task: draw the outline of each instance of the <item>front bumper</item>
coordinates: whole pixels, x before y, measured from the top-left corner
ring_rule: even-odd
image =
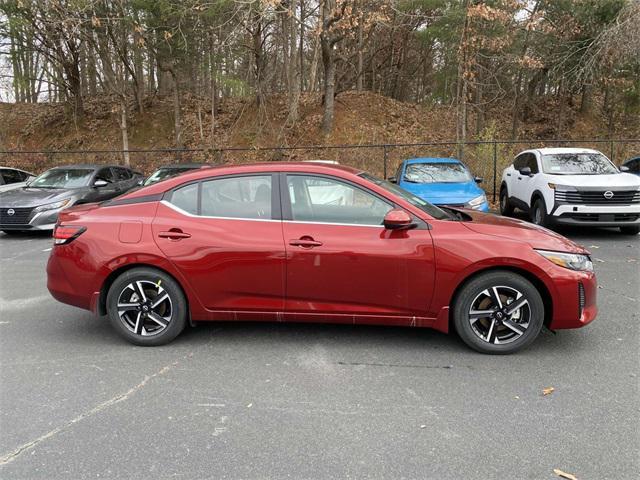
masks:
[[[640,205],[616,206],[569,205],[563,204],[556,206],[548,218],[552,223],[565,225],[588,226],[610,227],[629,226],[640,225]]]
[[[553,315],[549,327],[553,330],[580,328],[592,322],[596,317],[598,312],[597,305],[597,280],[594,272],[573,271],[559,267],[553,267],[557,272],[554,283],[557,290],[553,303]]]

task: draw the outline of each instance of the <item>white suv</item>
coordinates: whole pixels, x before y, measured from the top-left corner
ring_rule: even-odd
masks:
[[[511,166],[504,170],[500,192],[500,210],[502,215],[510,215],[515,207],[529,212],[531,221],[539,225],[548,226],[557,224],[612,227],[619,227],[623,233],[636,234],[640,231],[640,177],[620,170],[602,153],[595,150],[571,148],[544,148],[524,151],[517,156]]]

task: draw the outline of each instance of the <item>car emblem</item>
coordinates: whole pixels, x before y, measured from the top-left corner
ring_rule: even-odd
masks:
[[[15,210],[13,209],[8,209],[7,211],[7,215],[12,216],[15,214]]]
[[[603,195],[606,199],[610,199],[614,197],[614,193],[611,191],[605,191]]]

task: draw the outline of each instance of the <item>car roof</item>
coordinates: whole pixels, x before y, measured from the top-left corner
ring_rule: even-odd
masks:
[[[91,169],[110,168],[114,167],[127,168],[131,168],[122,165],[110,164],[72,164],[68,165],[62,165],[51,168],[50,170],[61,169]]]
[[[528,151],[536,151],[543,155],[559,154],[580,153],[602,153],[597,150],[585,148],[561,147],[545,147],[547,148],[542,148],[527,150]]]
[[[192,163],[181,163],[162,165],[158,167],[158,170],[165,169],[192,169],[199,168],[207,166],[213,166],[205,162],[194,162]]]
[[[301,173],[333,175],[348,174],[356,175],[363,172],[362,170],[347,166],[334,164],[329,164],[313,162],[265,162],[261,163],[233,164],[216,165],[209,168],[192,170],[178,176],[145,187],[132,193],[132,197],[151,195],[164,192],[184,183],[201,180],[210,177],[238,174],[247,174],[283,172],[292,172]]]
[[[0,165],[0,169],[2,169],[13,170],[22,172],[27,173],[31,175],[34,175],[30,172],[19,168],[14,167],[4,166]]]
[[[411,158],[404,161],[408,164],[431,163],[447,163],[456,164],[462,163],[460,160],[453,158],[426,157],[419,157],[417,158]]]

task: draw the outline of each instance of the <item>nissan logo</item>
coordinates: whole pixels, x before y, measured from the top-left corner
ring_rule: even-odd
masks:
[[[610,199],[614,197],[614,193],[611,191],[607,191],[603,194],[606,199]]]
[[[7,211],[7,215],[12,216],[15,214],[15,210],[13,209],[8,209]]]

